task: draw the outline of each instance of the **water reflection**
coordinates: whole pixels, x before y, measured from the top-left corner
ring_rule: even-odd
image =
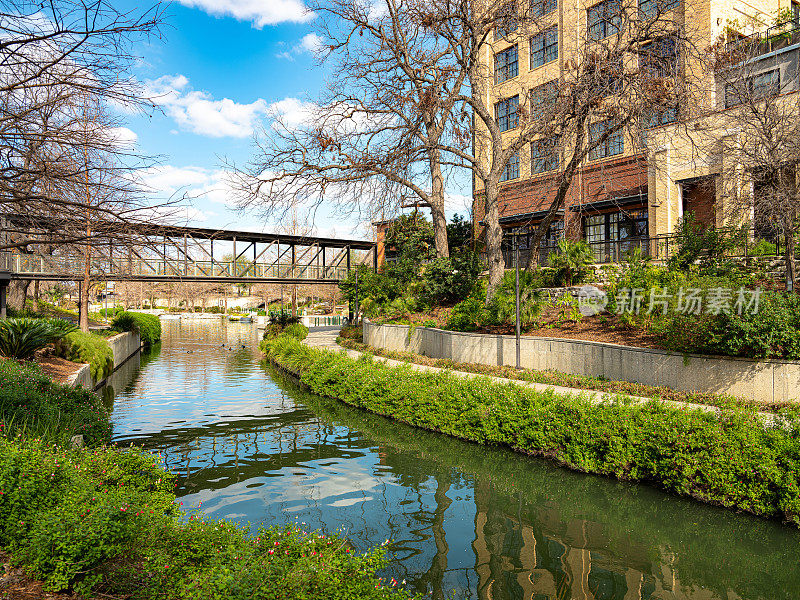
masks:
[[[797,532],[779,525],[669,497],[654,490],[573,473],[499,449],[488,449],[409,428],[303,392],[254,356],[256,331],[247,325],[167,322],[159,356],[143,355],[140,373],[130,385],[117,387],[114,415],[117,441],[138,443],[163,451],[167,466],[179,474],[179,492],[185,505],[201,505],[210,516],[255,522],[303,521],[313,528],[340,529],[362,549],[392,538],[393,562],[386,573],[435,598],[456,597],[489,599],[682,600],[800,598]]]

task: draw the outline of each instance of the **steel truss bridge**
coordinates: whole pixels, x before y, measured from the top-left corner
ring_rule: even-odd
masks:
[[[0,218],[0,248],[24,243],[24,249],[0,250],[0,288],[11,280],[82,281],[88,268],[91,280],[99,281],[187,282],[312,284],[317,283],[337,283],[346,278],[350,270],[359,265],[375,268],[377,264],[376,244],[370,241],[159,225],[135,225],[112,234],[101,233],[80,241],[58,242],[59,222],[54,219],[31,219],[20,215]],[[93,230],[102,231],[102,227],[94,223]]]

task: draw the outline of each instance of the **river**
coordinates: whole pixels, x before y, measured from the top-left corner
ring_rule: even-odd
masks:
[[[212,321],[163,321],[163,343],[122,367],[104,393],[113,410],[115,441],[123,446],[132,443],[162,452],[166,467],[178,475],[177,493],[185,510],[200,506],[207,515],[247,523],[301,523],[312,529],[341,532],[361,550],[389,541],[391,563],[384,574],[434,598],[474,598],[498,600],[718,600],[800,599],[800,533],[788,527],[666,495],[654,489],[566,471],[541,460],[523,457],[502,449],[486,448],[410,428],[301,391],[293,382],[262,361],[257,350],[258,334],[253,325]]]

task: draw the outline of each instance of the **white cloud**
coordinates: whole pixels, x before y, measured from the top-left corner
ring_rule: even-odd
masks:
[[[315,105],[310,102],[305,102],[293,97],[289,97],[269,105],[266,113],[273,118],[281,121],[283,125],[291,128],[299,126],[312,120],[315,109]]]
[[[299,42],[289,50],[279,52],[276,57],[294,61],[296,56],[307,53],[315,57],[321,56],[323,52],[323,39],[314,32],[304,35]]]
[[[184,196],[189,200],[206,200],[232,206],[234,201],[234,189],[229,173],[221,169],[209,169],[195,166],[177,167],[170,165],[164,165],[145,170],[141,175],[141,181],[151,192],[161,197],[169,197]]]
[[[155,103],[163,107],[166,112],[183,129],[201,135],[213,137],[246,137],[252,134],[256,124],[267,111],[267,102],[260,98],[248,104],[239,103],[227,98],[217,100],[208,92],[191,89],[187,77],[180,75],[166,75],[154,80],[146,81],[146,87],[149,95]]]
[[[240,21],[250,21],[255,28],[260,29],[265,26],[285,22],[304,23],[314,18],[314,14],[307,8],[302,0],[178,0],[182,5],[193,8],[198,8],[214,16],[231,16]]]
[[[109,130],[109,139],[122,150],[130,150],[134,149],[138,141],[138,135],[130,129],[126,127],[115,127]]]

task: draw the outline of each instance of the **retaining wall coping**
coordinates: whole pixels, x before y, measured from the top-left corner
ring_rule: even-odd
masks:
[[[552,342],[566,342],[597,347],[605,347],[664,356],[675,356],[702,359],[714,359],[730,361],[740,361],[744,363],[757,365],[770,364],[791,365],[800,367],[800,361],[787,359],[756,359],[723,355],[712,355],[685,353],[661,349],[626,345],[575,338],[565,338],[522,335],[520,341],[537,340]],[[422,326],[414,326],[414,330],[425,330],[444,333],[450,335],[488,339],[497,339],[516,340],[516,335],[496,334],[487,334],[483,333],[454,331]],[[376,327],[410,328],[412,326],[401,324],[379,324],[363,319],[366,324]]]

